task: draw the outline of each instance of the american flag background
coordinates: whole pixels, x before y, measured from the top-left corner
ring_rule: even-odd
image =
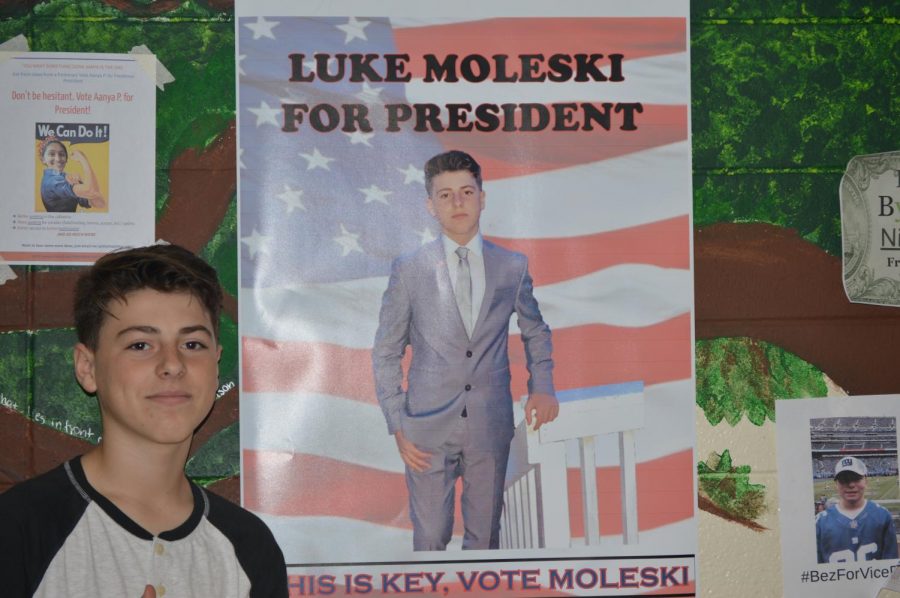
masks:
[[[556,388],[562,390],[640,380],[645,384],[646,427],[636,433],[639,547],[628,554],[682,554],[695,552],[692,359],[691,184],[689,125],[689,67],[686,2],[683,16],[511,18],[238,16],[240,183],[239,187],[242,477],[244,503],[271,526],[290,564],[376,562],[429,557],[413,554],[403,465],[376,401],[370,353],[392,260],[437,237],[440,228],[426,210],[423,163],[436,153],[455,148],[470,152],[483,167],[486,204],[480,227],[486,239],[527,255],[542,313],[553,332]],[[384,104],[640,102],[644,110],[635,116],[636,131],[623,131],[616,116],[609,131],[449,132],[385,131]],[[621,53],[624,81],[517,83],[424,82],[421,56],[425,55]],[[410,82],[290,82],[290,54],[304,53],[310,73],[313,54],[409,54]],[[616,554],[622,550],[618,463],[612,437],[597,443],[600,531],[607,543],[577,554]],[[283,132],[283,104],[364,104],[374,131],[314,131],[306,113],[296,132]],[[514,398],[526,394],[525,356],[514,319],[509,331]],[[583,534],[579,471],[568,470],[573,546]]]

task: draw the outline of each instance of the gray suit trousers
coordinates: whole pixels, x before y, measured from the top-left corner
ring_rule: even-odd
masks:
[[[509,451],[509,444],[489,449],[473,446],[469,441],[468,419],[460,417],[448,440],[436,450],[432,450],[431,467],[425,472],[417,472],[406,467],[406,477],[410,498],[410,514],[414,529],[413,550],[444,550],[451,539],[454,521],[456,480],[461,477],[463,481],[463,488],[460,502],[464,525],[463,549],[495,549],[499,547],[500,518],[502,513],[504,481]]]

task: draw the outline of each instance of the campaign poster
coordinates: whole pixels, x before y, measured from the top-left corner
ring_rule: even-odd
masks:
[[[778,401],[776,405],[777,427],[776,431],[779,484],[779,506],[785,595],[801,597],[873,597],[888,582],[898,562],[898,523],[900,519],[900,486],[898,482],[897,415],[900,411],[900,395],[884,395]]]
[[[6,182],[6,198],[0,207],[0,258],[9,263],[59,265],[89,264],[102,254],[119,248],[155,242],[155,57],[147,55],[5,52],[0,53],[0,78],[8,92],[0,98],[0,112],[6,136],[0,151],[0,172]]]
[[[237,2],[235,7],[238,81],[242,502],[269,524],[286,557],[292,596],[413,593],[427,595],[695,595],[696,554],[689,101],[688,2],[465,2],[446,5],[417,2]],[[488,446],[500,468],[499,489],[485,492],[467,451],[448,450],[460,432],[463,446]],[[440,495],[422,489],[401,454],[398,435],[429,457],[427,473],[448,472]],[[550,392],[559,402],[558,417],[535,430],[527,424],[524,406]],[[426,168],[426,161],[462,150],[481,171]],[[462,243],[475,242],[471,253],[448,250],[447,240]],[[480,536],[481,512],[488,512],[491,533]]]

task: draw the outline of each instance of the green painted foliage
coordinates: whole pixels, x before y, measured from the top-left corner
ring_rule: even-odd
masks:
[[[84,393],[74,377],[74,370],[72,349],[76,342],[75,329],[36,330],[33,334],[33,409],[32,418],[38,423],[48,426],[90,442],[97,443],[101,430],[99,408],[95,398]],[[90,432],[82,434],[76,430]]]
[[[725,449],[721,455],[714,453],[704,462],[699,462],[697,466],[698,480],[700,492],[708,497],[714,504],[735,517],[753,521],[765,512],[765,485],[753,484],[749,481],[751,470],[750,465],[734,466],[729,450]]]
[[[219,362],[219,375],[220,385],[231,383],[236,385],[238,380],[238,332],[237,323],[227,316],[220,317],[220,336],[219,341],[223,348],[222,355]]]
[[[186,472],[191,478],[204,478],[206,484],[216,480],[238,475],[240,467],[239,446],[239,428],[237,423],[229,426],[211,438],[187,463]]]
[[[693,3],[691,24],[693,157],[695,193],[695,224],[705,225],[717,222],[761,221],[795,228],[807,239],[838,256],[840,249],[838,182],[847,163],[854,155],[896,150],[896,131],[900,121],[900,97],[884,91],[897,88],[900,78],[896,56],[900,23],[884,3],[797,3],[738,3]]]
[[[824,396],[827,392],[824,377],[816,368],[792,354],[768,343],[745,338],[721,338],[696,341],[697,401],[710,424],[716,425],[723,420],[734,426],[745,416],[755,425],[763,425],[766,420],[775,421],[775,399],[782,399]]]
[[[0,381],[0,407],[6,407],[24,414],[30,413],[31,401],[31,382],[30,378],[31,368],[31,334],[24,332],[13,332],[0,334]]]
[[[213,237],[202,251],[201,256],[216,269],[221,283],[226,292],[236,297],[238,293],[237,266],[238,248],[237,223],[237,206],[236,197],[233,197],[221,224]]]
[[[732,0],[728,2],[722,2],[718,0],[691,0],[691,21],[707,19],[751,19],[755,21],[786,20],[797,18],[846,19],[856,20],[868,18],[888,18],[897,16],[896,3],[891,0],[871,0],[864,2],[857,0]]]

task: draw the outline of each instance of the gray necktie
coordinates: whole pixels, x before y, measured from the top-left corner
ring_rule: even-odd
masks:
[[[468,259],[468,248],[464,247],[458,247],[455,252],[459,258],[455,293],[457,302],[467,334],[471,338],[473,325],[472,320],[472,284],[470,266]]]

